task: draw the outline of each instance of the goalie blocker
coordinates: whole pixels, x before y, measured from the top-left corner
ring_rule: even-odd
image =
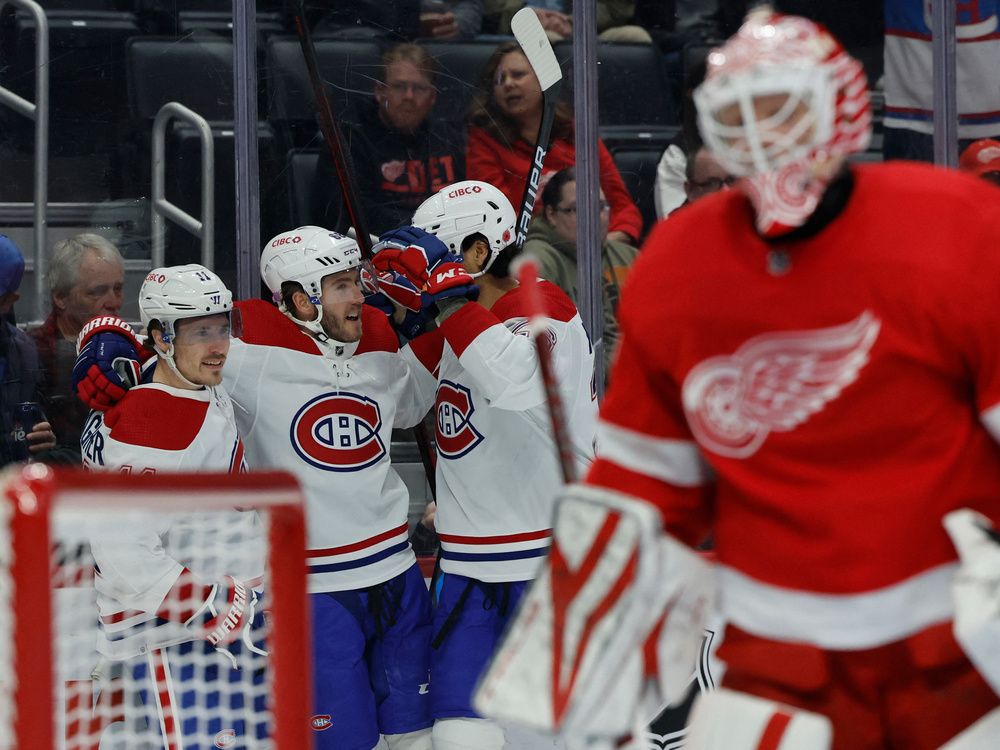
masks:
[[[639,714],[650,693],[669,703],[680,697],[688,684],[715,589],[712,567],[695,552],[663,533],[659,513],[648,503],[592,486],[570,485],[563,492],[556,505],[551,551],[541,571],[531,585],[509,630],[477,689],[473,704],[483,715],[573,737],[616,738],[626,735],[645,717]]]

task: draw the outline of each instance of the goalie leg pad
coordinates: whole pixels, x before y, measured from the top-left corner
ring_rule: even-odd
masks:
[[[830,750],[832,739],[832,729],[829,719],[822,715],[793,708],[773,701],[726,689],[701,694],[694,705],[685,746],[689,750],[758,750],[765,748],[776,750]]]
[[[503,730],[493,722],[482,719],[460,718],[436,720],[433,729],[433,744],[434,750],[502,750],[505,743],[505,736]]]
[[[1000,708],[987,714],[974,724],[966,729],[940,748],[940,750],[991,750],[997,746],[997,738],[1000,738]]]
[[[566,488],[556,507],[552,547],[543,568],[531,586],[494,659],[479,685],[474,704],[481,714],[548,732],[559,730],[573,735],[614,737],[629,733],[645,683],[644,646],[657,626],[678,643],[662,646],[655,666],[662,672],[660,684],[668,687],[667,701],[679,697],[689,682],[701,641],[703,625],[715,593],[709,565],[690,549],[663,534],[660,516],[652,506],[630,497],[595,487],[576,485]]]

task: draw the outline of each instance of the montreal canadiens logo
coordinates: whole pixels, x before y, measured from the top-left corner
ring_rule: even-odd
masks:
[[[322,731],[328,729],[332,726],[332,720],[330,715],[326,714],[316,715],[310,718],[310,723],[313,730],[318,731]]]
[[[231,729],[220,731],[216,736],[214,742],[214,746],[224,750],[235,747],[237,743],[237,737],[235,731]]]
[[[475,410],[469,388],[446,380],[442,380],[437,390],[436,407],[436,432],[438,452],[443,458],[455,459],[465,455],[483,441],[484,437],[472,424],[471,417]]]
[[[292,419],[290,437],[293,447],[303,460],[320,469],[344,472],[360,470],[376,463],[386,455],[386,448],[379,434],[382,422],[378,403],[368,397],[346,392],[323,394],[306,403]]]

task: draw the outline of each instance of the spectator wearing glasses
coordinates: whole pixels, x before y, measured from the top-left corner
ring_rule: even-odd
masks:
[[[577,303],[577,202],[575,169],[571,167],[554,174],[546,185],[541,197],[543,207],[541,215],[534,218],[529,228],[524,250],[538,259],[540,276],[559,286]],[[631,245],[609,238],[608,231],[611,209],[602,191],[600,195],[601,259],[603,283],[602,293],[604,314],[604,356],[607,373],[618,336],[617,310],[620,288],[639,251]]]
[[[684,206],[714,192],[732,187],[737,178],[729,173],[706,147],[701,146],[688,156],[686,164],[684,189],[686,197]]]
[[[424,49],[406,42],[389,49],[383,56],[384,79],[376,84],[373,98],[362,111],[358,121],[345,127],[345,140],[351,156],[370,231],[379,234],[407,223],[415,210],[425,199],[446,185],[464,178],[464,133],[455,125],[429,117],[437,96],[433,81],[435,62]],[[326,151],[320,158],[313,190],[313,223],[346,230],[346,217],[341,216],[342,199],[335,167]]]

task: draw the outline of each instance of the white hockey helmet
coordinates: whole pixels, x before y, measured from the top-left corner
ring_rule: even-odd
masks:
[[[479,275],[490,267],[500,253],[515,240],[516,214],[511,204],[502,191],[483,181],[465,180],[446,186],[423,202],[413,215],[412,224],[438,237],[455,253],[462,253],[462,242],[470,235],[479,233],[486,237],[491,251],[491,256]]]
[[[261,278],[272,293],[274,301],[283,308],[281,288],[283,282],[291,281],[298,282],[316,306],[320,304],[322,278],[326,276],[360,266],[362,261],[360,248],[354,239],[318,226],[303,226],[274,236],[263,248],[260,263]]]
[[[139,296],[140,319],[145,330],[153,320],[158,322],[163,332],[164,341],[170,345],[176,334],[176,321],[218,314],[231,314],[233,307],[232,293],[215,273],[200,264],[155,268],[146,277],[140,289]]]

